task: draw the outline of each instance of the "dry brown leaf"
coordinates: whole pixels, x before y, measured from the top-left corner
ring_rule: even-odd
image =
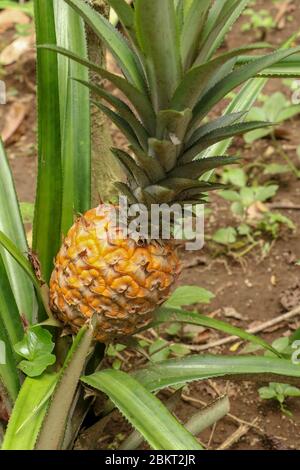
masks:
[[[33,47],[35,38],[34,39],[34,35],[24,37],[20,37],[16,39],[10,44],[5,48],[3,50],[0,55],[0,64],[5,66],[10,65],[18,60],[22,55]]]
[[[15,24],[29,24],[30,20],[30,18],[24,13],[20,11],[12,9],[6,9],[0,12],[0,32],[2,33],[13,26]]]
[[[17,130],[23,121],[26,115],[28,109],[23,103],[19,102],[13,102],[9,108],[7,115],[6,115],[4,127],[1,133],[3,142],[5,143],[9,142],[10,139]]]

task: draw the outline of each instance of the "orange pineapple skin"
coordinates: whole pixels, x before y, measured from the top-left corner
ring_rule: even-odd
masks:
[[[150,322],[154,309],[168,298],[171,289],[179,274],[180,264],[172,241],[148,241],[141,244],[141,240],[136,240],[122,235],[122,229],[116,229],[110,217],[114,206],[101,205],[79,217],[69,231],[55,260],[55,267],[50,280],[50,307],[57,317],[75,333],[95,314],[97,319],[95,333],[95,340],[105,343],[111,342],[117,338],[131,335]]]

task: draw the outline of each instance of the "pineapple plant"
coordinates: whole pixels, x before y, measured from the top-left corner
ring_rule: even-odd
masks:
[[[294,53],[296,49],[269,54],[240,66],[238,58],[256,46],[248,46],[215,55],[223,35],[219,33],[235,19],[234,11],[240,11],[247,2],[235,1],[213,1],[135,0],[133,8],[123,1],[108,1],[121,19],[125,37],[115,30],[106,19],[81,0],[66,0],[101,38],[112,53],[123,73],[123,77],[109,72],[71,52],[60,48],[54,50],[86,66],[114,85],[127,99],[122,99],[111,94],[103,87],[81,79],[80,84],[88,87],[98,99],[93,104],[100,108],[125,135],[129,143],[128,152],[116,148],[112,150],[124,173],[126,180],[115,183],[118,193],[126,197],[130,204],[143,204],[150,209],[152,204],[203,204],[206,192],[221,187],[207,180],[206,175],[214,169],[238,161],[235,157],[224,155],[207,155],[211,146],[245,132],[269,126],[269,122],[242,122],[246,112],[233,112],[214,119],[207,117],[211,111],[228,93],[282,58]],[[150,322],[154,309],[165,301],[180,271],[180,262],[172,240],[151,240],[135,239],[117,229],[111,221],[111,214],[118,209],[110,200],[79,216],[69,231],[57,256],[50,283],[50,307],[62,322],[76,332],[95,315],[97,319],[94,338],[107,343],[118,337],[130,335]],[[220,16],[221,3],[225,8]]]

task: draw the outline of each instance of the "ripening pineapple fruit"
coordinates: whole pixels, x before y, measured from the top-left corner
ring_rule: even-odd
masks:
[[[151,312],[168,297],[169,292],[179,272],[179,261],[171,242],[139,240],[125,237],[121,229],[115,226],[111,219],[111,214],[116,207],[103,204],[79,217],[69,232],[57,257],[51,280],[51,302],[52,308],[63,322],[70,325],[75,331],[97,312],[96,338],[104,343],[116,337],[133,334],[137,329],[148,323],[151,318]]]
[[[95,103],[124,133],[130,144],[128,152],[113,148],[113,153],[123,169],[127,180],[117,184],[119,193],[126,196],[130,203],[142,203],[149,207],[154,203],[198,204],[205,202],[205,192],[219,187],[202,177],[214,168],[237,161],[234,157],[219,156],[208,150],[212,145],[236,135],[271,124],[262,122],[243,122],[244,113],[226,113],[223,117],[207,120],[208,113],[233,89],[295,51],[291,49],[251,60],[243,66],[238,66],[240,56],[251,48],[247,47],[216,55],[216,51],[226,31],[230,28],[247,2],[236,0],[134,0],[132,8],[123,0],[108,0],[119,16],[126,34],[126,39],[111,26],[106,19],[97,13],[83,0],[66,0],[96,32],[113,54],[125,77],[115,75],[63,49],[55,48],[61,53],[88,66],[103,78],[108,80],[126,96],[126,102],[95,85],[81,82],[111,106],[105,106],[102,101]],[[95,314],[98,320],[95,336],[99,341],[108,342],[118,337],[132,334],[151,320],[151,314],[167,297],[178,275],[180,267],[175,248],[170,240],[139,240],[122,236],[122,229],[114,236],[116,228],[111,221],[110,212],[117,208],[112,205],[101,205],[78,218],[66,237],[56,260],[50,286],[51,307],[59,319],[76,331]]]

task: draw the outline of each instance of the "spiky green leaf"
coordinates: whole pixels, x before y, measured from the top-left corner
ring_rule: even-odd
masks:
[[[137,35],[140,47],[145,57],[145,61],[154,107],[157,110],[165,109],[169,107],[169,103],[181,76],[181,63],[179,47],[179,40],[175,10],[174,4],[174,0],[153,0],[151,1],[135,0],[135,22]]]
[[[205,380],[211,378],[238,379],[266,381],[274,380],[292,382],[298,384],[300,383],[300,366],[294,364],[289,360],[274,358],[247,356],[232,356],[195,355],[177,359],[172,359],[149,365],[133,373],[135,378],[145,386],[149,390],[156,390],[197,380]]]
[[[243,66],[233,71],[214,86],[206,93],[202,97],[194,109],[194,117],[193,122],[195,124],[201,120],[213,107],[216,104],[231,91],[249,79],[256,76],[260,72],[281,60],[290,56],[300,51],[300,47],[287,49],[278,51],[267,55]]]
[[[24,254],[29,251],[22,222],[19,206],[12,176],[9,165],[1,139],[0,140],[0,200],[5,202],[0,205],[0,230],[4,232]],[[0,247],[0,257],[2,257],[6,274],[9,280],[12,291],[19,310],[19,314],[25,316],[30,322],[34,321],[36,314],[36,303],[34,291],[31,283],[17,263],[6,250]]]
[[[82,378],[81,380],[88,385],[107,394],[110,398],[129,421],[143,436],[154,450],[201,450],[202,448],[193,436],[185,429],[159,400],[151,394],[136,380],[128,374],[121,371],[111,370],[105,370]]]
[[[75,9],[78,13],[94,31],[105,44],[107,48],[111,51],[127,79],[137,87],[141,91],[145,90],[145,83],[141,68],[139,64],[138,58],[121,35],[109,22],[103,15],[102,16],[83,0],[65,0],[71,7]]]
[[[45,44],[40,48],[51,50],[70,58],[85,66],[98,74],[103,78],[108,80],[118,88],[130,101],[138,113],[148,131],[154,133],[155,131],[155,115],[150,102],[147,97],[134,86],[120,76],[113,74],[91,62],[81,57],[77,54],[71,52],[63,48],[47,44]]]

